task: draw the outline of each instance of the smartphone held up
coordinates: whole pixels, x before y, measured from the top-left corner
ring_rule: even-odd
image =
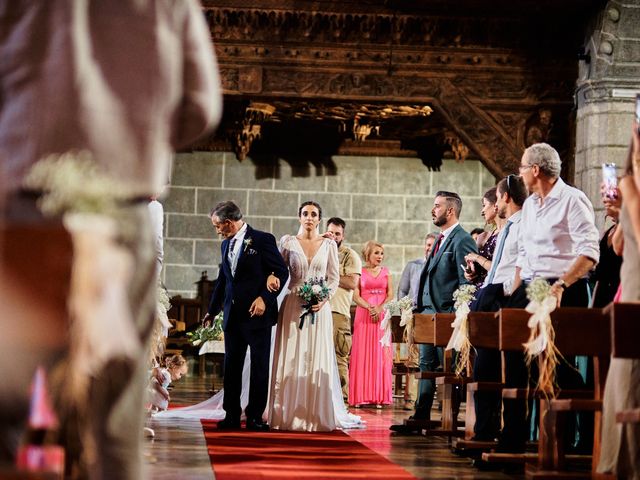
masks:
[[[617,177],[616,164],[612,163],[606,163],[602,165],[602,172],[604,188],[604,195],[606,198],[613,199],[617,198]]]

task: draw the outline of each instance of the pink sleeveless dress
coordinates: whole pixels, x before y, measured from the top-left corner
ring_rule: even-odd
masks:
[[[380,340],[384,332],[380,328],[383,312],[380,316],[380,321],[373,323],[368,311],[358,305],[355,315],[353,337],[349,373],[349,405],[374,404],[392,404],[392,375],[393,357],[391,347],[382,347]],[[389,273],[387,268],[383,267],[377,277],[372,276],[367,269],[363,269],[360,281],[360,296],[371,305],[376,306],[382,304],[386,297]]]

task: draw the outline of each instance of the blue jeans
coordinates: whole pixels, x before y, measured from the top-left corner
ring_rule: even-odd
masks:
[[[436,387],[435,380],[429,379],[423,379],[419,381],[418,396],[414,418],[419,419],[429,419]],[[441,358],[443,354],[442,349],[430,344],[421,344],[419,347],[420,354],[419,361],[420,372],[433,372],[441,363]]]

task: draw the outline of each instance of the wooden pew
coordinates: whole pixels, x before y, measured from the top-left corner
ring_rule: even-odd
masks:
[[[580,398],[579,392],[559,392],[560,396],[565,396],[571,398],[540,399],[540,432],[537,465],[527,465],[526,478],[545,478],[550,474],[562,478],[575,478],[582,474],[567,471],[567,459],[563,437],[565,432],[564,423],[568,415],[578,411],[595,411],[594,440],[593,455],[591,459],[593,472],[595,472],[594,458],[598,458],[600,449],[600,430],[602,399],[611,350],[610,335],[611,330],[609,319],[601,309],[569,308],[560,308],[551,314],[556,336],[555,342],[558,349],[565,356],[585,355],[593,358],[594,366],[594,389],[588,398]]]
[[[466,386],[465,434],[463,439],[455,439],[452,446],[457,452],[488,450],[496,446],[496,442],[486,441],[472,441],[476,419],[475,404],[475,393],[479,391],[501,391],[504,385],[500,382],[483,382],[469,382]],[[468,328],[469,340],[473,348],[482,348],[499,349],[499,318],[497,312],[471,312],[468,317]],[[474,362],[472,356],[470,363]]]
[[[595,391],[582,390],[578,391],[558,390],[556,400],[547,401],[539,394],[534,395],[540,399],[540,437],[537,454],[518,454],[484,453],[482,459],[488,462],[527,462],[527,478],[542,478],[547,475],[571,477],[576,475],[560,472],[565,466],[567,460],[578,462],[591,461],[590,457],[575,455],[565,455],[563,441],[557,441],[556,435],[561,438],[564,432],[560,426],[567,413],[579,410],[597,410],[600,401],[608,364],[608,324],[600,309],[572,308],[562,308],[552,312],[552,319],[556,333],[556,345],[563,355],[584,355],[595,356]],[[521,309],[502,309],[499,313],[499,347],[501,351],[521,351],[529,336],[527,324],[531,314]],[[504,388],[503,399],[529,399],[536,393],[525,388]],[[599,431],[596,422],[596,432]]]

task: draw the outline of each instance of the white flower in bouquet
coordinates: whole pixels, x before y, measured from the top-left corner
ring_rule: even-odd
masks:
[[[317,285],[313,285],[311,289],[313,293],[313,294],[317,296],[321,294],[322,290],[322,288],[321,286],[316,284]]]

